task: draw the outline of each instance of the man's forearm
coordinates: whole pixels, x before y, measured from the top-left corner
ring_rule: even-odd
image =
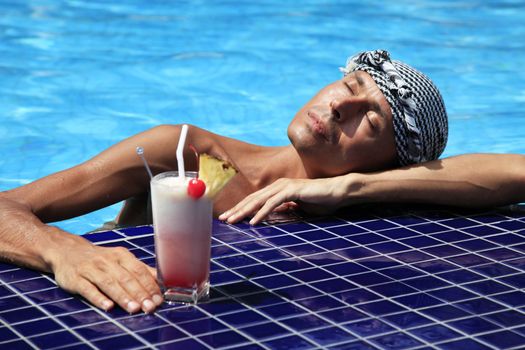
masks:
[[[476,207],[502,205],[520,202],[525,200],[525,156],[519,155],[484,154],[470,154],[429,162],[424,164],[372,174],[358,174],[353,178],[349,177],[347,181],[348,193],[348,204],[359,202],[419,202],[457,206]]]

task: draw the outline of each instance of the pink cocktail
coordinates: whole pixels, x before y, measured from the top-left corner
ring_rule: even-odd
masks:
[[[155,245],[158,279],[162,291],[167,302],[184,302],[188,303],[206,299],[209,294],[209,280],[212,215],[212,201],[206,195],[196,199],[188,195],[187,190],[189,181],[197,176],[195,172],[187,172],[184,179],[178,177],[178,172],[165,172],[154,177],[151,181],[151,195],[155,241]]]

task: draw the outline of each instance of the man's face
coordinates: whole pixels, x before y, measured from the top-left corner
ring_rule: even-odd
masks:
[[[304,162],[309,177],[321,177],[341,175],[350,172],[365,172],[383,169],[395,166],[396,152],[391,110],[387,101],[377,85],[368,73],[361,71],[356,71],[325,87],[314,96],[311,100],[298,111],[288,128],[288,137]]]

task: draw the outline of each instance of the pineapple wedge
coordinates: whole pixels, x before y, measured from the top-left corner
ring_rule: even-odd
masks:
[[[213,199],[222,189],[237,172],[237,170],[229,163],[207,154],[199,154],[199,177],[206,185],[206,191],[205,195]]]

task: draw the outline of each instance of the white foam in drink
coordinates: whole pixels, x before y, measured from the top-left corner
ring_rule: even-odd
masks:
[[[212,201],[206,196],[195,199],[187,195],[188,182],[197,175],[193,172],[186,172],[186,178],[179,178],[176,172],[167,172],[155,176],[151,182],[151,195],[157,264],[158,279],[167,301],[195,302],[207,297],[209,292],[209,279],[212,213]]]

